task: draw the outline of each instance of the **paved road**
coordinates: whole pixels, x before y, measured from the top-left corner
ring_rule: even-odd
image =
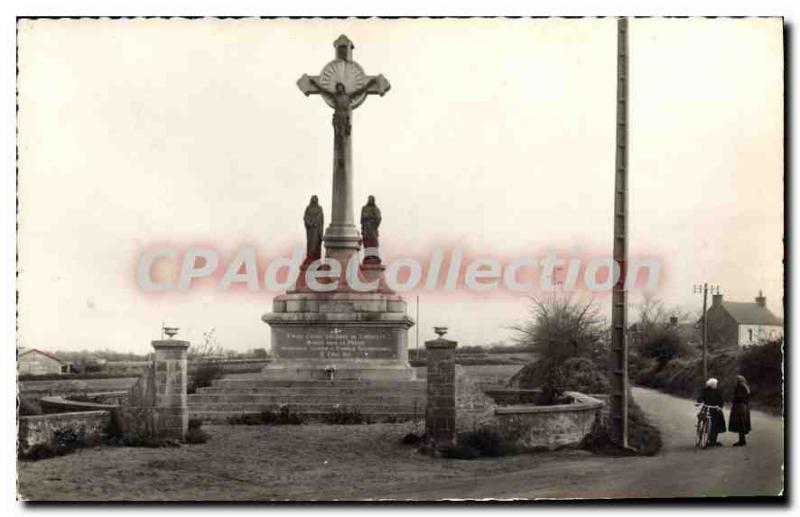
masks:
[[[696,410],[690,401],[643,388],[634,388],[634,398],[661,429],[665,444],[660,454],[655,457],[604,458],[581,452],[567,453],[558,458],[530,456],[533,467],[510,473],[473,478],[463,481],[401,486],[379,497],[398,499],[483,498],[521,498],[676,497],[750,495],[778,495],[782,489],[783,439],[782,418],[752,411],[753,432],[748,436],[748,447],[731,447],[738,437],[730,433],[722,434],[720,440],[726,447],[697,451],[694,447],[694,426]]]

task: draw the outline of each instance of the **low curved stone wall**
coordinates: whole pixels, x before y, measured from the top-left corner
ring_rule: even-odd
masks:
[[[40,399],[40,404],[44,413],[68,413],[94,411],[109,411],[118,407],[120,403],[100,403],[84,401],[74,401],[62,396],[51,396]],[[110,397],[117,394],[118,392],[102,393],[89,395],[93,397]],[[119,392],[120,396],[124,397],[126,392]]]
[[[572,403],[547,406],[539,406],[528,404],[497,406],[494,411],[497,432],[505,439],[525,449],[555,449],[579,444],[590,431],[592,426],[602,410],[604,403],[598,399],[576,392],[565,392],[566,396],[572,399]]]

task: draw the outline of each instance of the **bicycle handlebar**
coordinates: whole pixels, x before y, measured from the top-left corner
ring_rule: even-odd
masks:
[[[709,408],[721,410],[724,409],[720,406],[713,405],[709,405],[702,403],[696,403],[695,406],[703,406],[707,408]]]

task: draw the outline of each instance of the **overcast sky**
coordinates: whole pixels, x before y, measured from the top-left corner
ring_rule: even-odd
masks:
[[[268,346],[268,328],[259,318],[270,309],[272,293],[219,292],[206,286],[186,293],[144,294],[135,286],[134,269],[141,252],[154,246],[208,245],[228,255],[244,244],[279,256],[304,239],[302,214],[311,194],[316,194],[330,219],[332,133],[329,108],[317,97],[304,97],[294,84],[302,73],[315,74],[333,57],[332,41],[343,32],[355,42],[354,57],[369,74],[383,73],[393,85],[386,97],[371,97],[355,112],[353,132],[356,212],[369,194],[375,195],[382,212],[381,241],[387,255],[423,254],[435,245],[463,245],[471,254],[501,257],[536,256],[553,249],[579,256],[611,254],[613,212],[616,22],[610,19],[480,20],[57,20],[19,22],[19,344],[47,349],[105,349],[146,352],[163,319],[194,341],[213,326],[224,347],[238,350]],[[656,296],[668,304],[697,311],[702,299],[692,293],[693,282],[717,283],[728,300],[751,301],[761,288],[773,313],[783,316],[783,150],[782,29],[780,20],[734,20],[634,19],[630,31],[630,255],[660,257],[664,265]],[[432,325],[449,325],[451,337],[466,345],[507,339],[507,326],[525,316],[525,296],[428,295],[421,295],[421,340],[430,339]],[[609,297],[598,297],[597,302],[608,313]],[[416,292],[406,295],[413,316]]]

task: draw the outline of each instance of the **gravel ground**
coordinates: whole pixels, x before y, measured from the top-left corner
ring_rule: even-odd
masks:
[[[120,500],[137,501],[172,500],[337,500],[369,499],[379,493],[390,492],[409,484],[424,484],[430,481],[454,481],[532,467],[547,455],[532,455],[471,461],[434,459],[418,453],[416,448],[400,444],[401,437],[416,428],[413,423],[337,426],[313,424],[296,426],[205,426],[212,438],[205,444],[155,449],[100,446],[79,451],[70,455],[34,462],[18,462],[18,490],[22,499],[60,501]]]

